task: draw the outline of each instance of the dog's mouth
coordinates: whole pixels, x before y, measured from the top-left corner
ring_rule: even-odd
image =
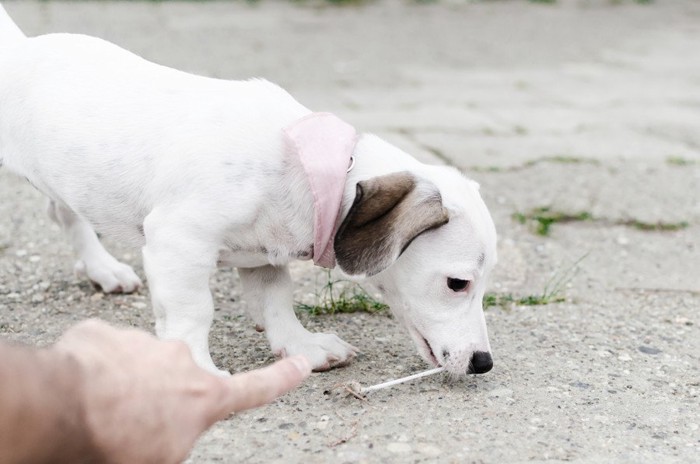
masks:
[[[437,359],[430,344],[426,338],[421,334],[415,326],[411,325],[409,327],[409,331],[418,345],[418,351],[426,360],[432,364],[437,367],[441,367],[441,363]]]
[[[433,351],[431,346],[425,337],[422,337],[422,340],[426,347],[428,348],[429,352],[429,358],[432,363],[436,366],[439,367],[440,365]]]

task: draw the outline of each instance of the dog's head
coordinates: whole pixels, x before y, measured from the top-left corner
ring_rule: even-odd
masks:
[[[335,249],[338,266],[349,276],[366,276],[381,291],[397,318],[406,326],[422,357],[434,365],[446,366],[451,374],[484,373],[492,368],[491,352],[483,311],[482,302],[488,277],[496,262],[496,233],[492,219],[479,193],[478,184],[464,177],[455,169],[441,166],[422,166],[419,172],[397,172],[357,182],[355,198],[336,235]]]

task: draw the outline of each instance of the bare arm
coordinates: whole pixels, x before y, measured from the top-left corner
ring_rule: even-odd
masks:
[[[265,368],[226,378],[213,376],[195,365],[187,347],[179,342],[164,342],[137,330],[116,329],[97,321],[88,321],[70,329],[51,349],[39,350],[0,344],[0,462],[178,462],[185,458],[197,437],[211,425],[235,412],[265,404],[301,383],[310,373],[310,366],[304,358],[289,358]]]

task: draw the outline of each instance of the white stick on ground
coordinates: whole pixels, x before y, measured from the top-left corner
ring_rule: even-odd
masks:
[[[402,383],[416,379],[442,372],[445,370],[445,367],[440,367],[432,369],[426,371],[411,375],[406,377],[393,380],[367,387],[360,388],[359,393],[364,394],[373,391],[386,388]]]

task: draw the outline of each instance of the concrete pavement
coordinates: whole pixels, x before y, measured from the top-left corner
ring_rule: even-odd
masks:
[[[375,132],[426,161],[456,165],[478,181],[500,231],[499,266],[491,287],[497,295],[522,297],[541,294],[549,282],[581,260],[562,291],[566,301],[544,306],[508,305],[487,310],[495,361],[493,372],[464,380],[429,378],[376,394],[366,402],[324,391],[336,383],[355,378],[365,384],[406,375],[424,368],[405,333],[386,315],[358,314],[305,318],[307,327],[335,331],[365,352],[352,366],[315,376],[301,388],[270,406],[239,415],[216,426],[195,447],[190,462],[631,462],[695,462],[700,452],[700,319],[700,58],[700,3],[688,0],[661,0],[651,3],[572,0],[546,5],[516,1],[410,3],[390,1],[338,8],[323,3],[241,2],[4,2],[8,11],[29,35],[58,31],[83,32],[108,39],[154,61],[193,72],[225,78],[265,77],[282,85],[310,109],[333,111],[362,130]],[[10,338],[46,345],[75,320],[93,316],[150,329],[152,322],[147,292],[129,296],[104,296],[72,276],[72,255],[65,240],[44,215],[42,197],[23,181],[0,171],[0,331]],[[272,358],[264,339],[244,315],[236,273],[223,270],[212,279],[218,309],[211,344],[216,362],[235,372],[269,363]],[[591,219],[552,225],[549,236],[533,234],[533,223],[520,224],[512,215],[542,207],[572,215],[585,212]],[[294,267],[299,300],[310,299],[324,277],[305,263]],[[142,271],[139,252],[109,243],[116,255]],[[659,224],[680,230],[642,230]]]

